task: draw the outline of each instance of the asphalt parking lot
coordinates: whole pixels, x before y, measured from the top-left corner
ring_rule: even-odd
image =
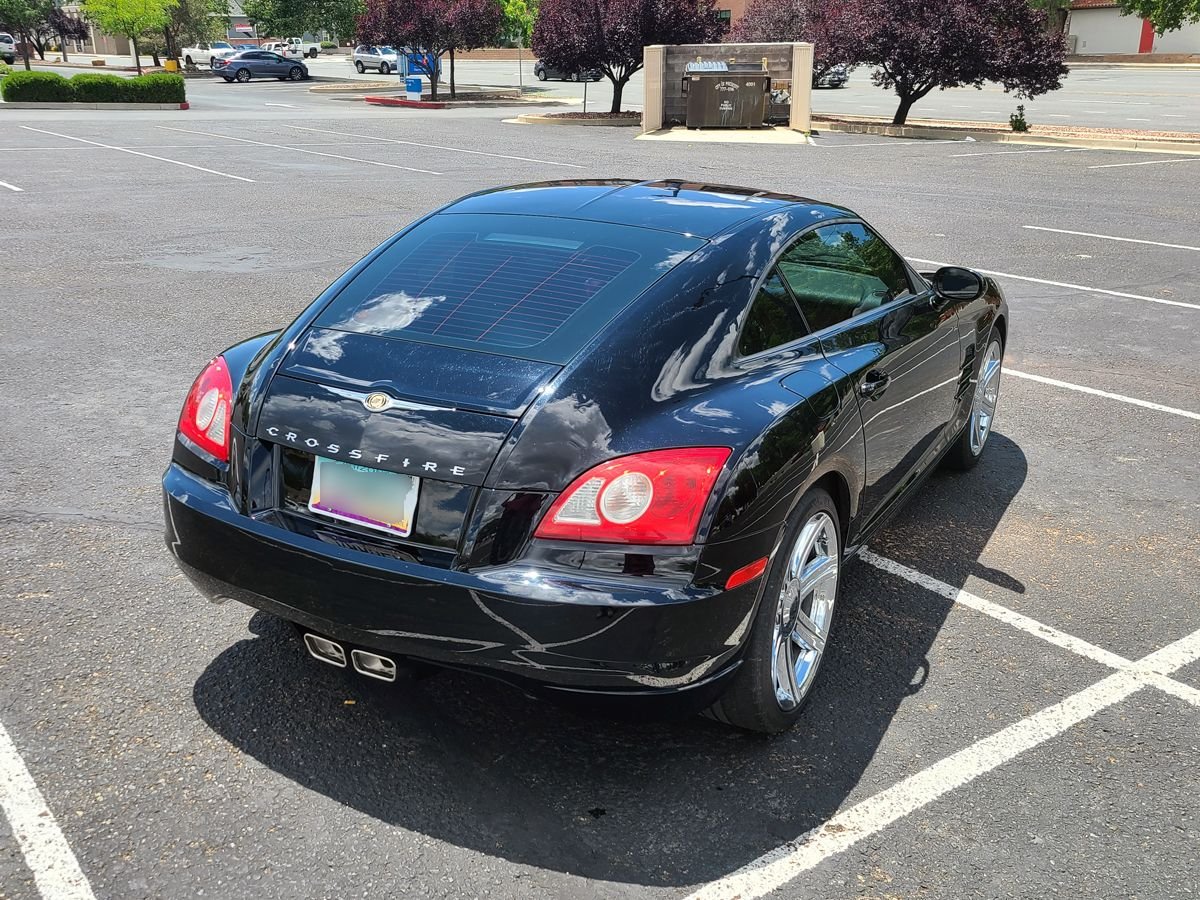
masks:
[[[804,147],[634,141],[628,130],[504,125],[506,111],[396,112],[304,102],[252,115],[6,113],[0,137],[0,279],[7,302],[0,332],[0,582],[0,898],[649,897],[1181,897],[1196,893],[1200,800],[1200,380],[1195,366],[1200,305],[1200,156],[822,135]],[[703,718],[669,721],[614,719],[536,701],[489,681],[449,672],[407,685],[378,685],[313,662],[282,623],[234,604],[207,605],[176,570],[163,546],[159,487],[182,397],[204,361],[238,339],[285,324],[342,270],[413,217],[464,192],[505,183],[604,176],[678,177],[786,190],[850,205],[916,261],[965,263],[997,274],[1013,313],[998,422],[985,460],[970,474],[939,472],[848,572],[833,646],[800,728],[773,741],[738,733]]]

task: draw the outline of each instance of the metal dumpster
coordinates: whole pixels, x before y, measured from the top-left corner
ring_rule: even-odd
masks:
[[[762,127],[765,123],[771,82],[770,75],[761,64],[734,64],[721,61],[696,61],[686,65],[682,91],[686,98],[686,127],[691,128],[722,127],[727,128],[747,128]]]

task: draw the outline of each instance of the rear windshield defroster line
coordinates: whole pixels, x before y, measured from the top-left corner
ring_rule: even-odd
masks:
[[[457,214],[434,216],[407,233],[362,271],[321,314],[315,324],[328,328],[499,353],[551,363],[563,363],[654,282],[704,243],[703,239],[640,228],[577,220],[526,216]]]

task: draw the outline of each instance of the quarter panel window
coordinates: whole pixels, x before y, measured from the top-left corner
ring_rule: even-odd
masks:
[[[747,356],[780,346],[803,336],[807,333],[807,329],[777,269],[771,272],[761,285],[750,308],[738,345],[739,355]]]
[[[911,293],[906,269],[901,259],[876,235],[861,224],[834,224],[820,227],[803,235],[785,252],[778,266],[811,329],[818,331]]]

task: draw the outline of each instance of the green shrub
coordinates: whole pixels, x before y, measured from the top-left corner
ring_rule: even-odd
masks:
[[[75,102],[98,103],[106,103],[125,102],[127,93],[126,86],[127,79],[112,74],[92,73],[81,73],[74,76],[71,80],[74,91]]]
[[[6,62],[0,61],[0,78],[2,78],[11,72],[11,69]]]
[[[321,49],[337,49],[337,44],[333,41],[323,40],[320,44]]]
[[[126,102],[149,103],[183,103],[186,99],[184,78],[176,74],[162,73],[154,73],[126,79]]]
[[[55,73],[36,71],[20,71],[7,75],[0,83],[0,94],[6,102],[73,102],[74,92],[71,82]]]
[[[1015,113],[1010,115],[1010,129],[1014,132],[1024,133],[1029,131],[1029,126],[1025,116],[1025,108],[1023,104],[1019,104]]]

